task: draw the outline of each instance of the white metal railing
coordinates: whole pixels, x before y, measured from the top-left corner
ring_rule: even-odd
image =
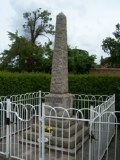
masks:
[[[44,106],[42,110],[43,113],[41,115],[41,92],[37,92],[35,93],[26,94],[23,96],[11,96],[12,98],[5,100],[4,98],[0,104],[0,116],[2,120],[0,128],[0,135],[1,139],[0,144],[0,153],[6,155],[6,157],[10,156],[14,158],[29,160],[35,159],[36,160],[43,156],[41,160],[47,159],[49,160],[54,157],[57,160],[57,157],[61,156],[61,159],[71,159],[71,154],[74,150],[74,158],[80,157],[81,160],[87,159],[92,160],[101,160],[106,151],[108,157],[109,149],[108,147],[110,143],[112,138],[117,131],[115,125],[117,121],[116,119],[115,106],[115,95],[111,96],[96,96],[91,96],[83,95],[76,98],[74,96],[74,103],[78,108],[73,108],[66,109],[59,107]],[[48,124],[48,127],[53,127],[53,131],[54,135],[52,137],[48,136],[48,141],[45,146],[44,131],[44,126]],[[79,151],[78,143],[80,133],[78,133],[79,123],[82,123],[82,127],[83,129],[81,133],[82,140],[80,146],[81,144],[81,151]],[[88,137],[88,133],[83,130],[89,127],[89,143],[87,151],[85,151],[86,148],[84,142]],[[14,123],[9,124],[5,125],[6,114],[8,119],[11,123],[14,119]],[[73,145],[71,139],[73,131],[77,138],[76,137]],[[58,109],[63,111],[62,117],[57,115]],[[72,109],[74,113],[74,117],[70,117],[69,113],[71,109]],[[46,114],[46,108],[50,110],[49,114]],[[66,139],[68,143],[67,148],[64,139]],[[76,126],[71,129],[71,127],[74,123]],[[65,131],[65,126],[67,120],[67,128]],[[89,104],[94,101],[94,106]],[[47,150],[46,154],[44,154],[46,146]],[[67,155],[63,154],[67,151]],[[95,139],[92,139],[94,135]],[[84,152],[89,153],[88,155]],[[15,122],[18,124],[16,126]],[[34,131],[34,136],[32,135]],[[38,116],[42,115],[42,117]],[[88,126],[85,125],[88,124]]]
[[[80,94],[82,95],[77,94],[73,94],[74,104],[74,108],[78,109],[85,108],[89,108],[90,106],[91,101],[94,102],[94,106],[100,105],[101,104],[106,101],[111,97],[113,96],[111,95],[107,96],[109,95],[90,95]]]
[[[16,108],[16,112],[19,112],[19,116],[24,116],[24,113],[27,107],[27,110],[30,110],[32,104],[34,107],[36,104],[36,108],[39,104],[40,106],[41,97],[43,97],[50,92],[44,92],[38,91],[40,92],[36,92],[23,94],[14,95],[10,96],[11,107],[11,111],[15,111]],[[112,96],[102,95],[103,96],[99,95],[83,95],[73,94],[73,107],[77,109],[85,108],[89,108],[90,106],[91,101],[94,102],[94,106],[98,106],[99,109],[100,104],[101,104],[109,99]],[[6,110],[7,102],[6,104],[7,98],[7,96],[1,96],[0,99],[0,103],[1,101],[5,110]],[[88,115],[85,113],[87,116],[87,118],[90,118],[88,112]],[[11,118],[12,122],[14,119],[12,116]],[[38,114],[38,109],[37,112]]]
[[[39,107],[41,104],[41,97],[45,97],[44,96],[49,93],[48,92],[44,92],[38,91],[40,92],[36,92],[23,94],[14,95],[10,96],[10,103],[11,111],[16,112],[17,112],[18,116],[23,119],[26,119],[31,117],[34,111],[32,110],[33,106],[34,106],[36,110],[36,114],[40,113],[39,112]],[[6,135],[4,134],[6,130],[5,129],[5,117],[7,109],[7,96],[1,96],[0,99],[0,126],[2,126],[2,130],[0,130],[0,138],[4,137]],[[21,121],[18,121],[18,119],[13,112],[10,116],[10,120],[14,127],[15,128],[16,128],[16,132],[18,132],[22,129],[25,129],[26,127],[25,123],[24,125]],[[28,123],[27,127],[30,127],[30,123]],[[19,127],[16,127],[16,123],[17,124],[19,124]],[[23,128],[22,124],[23,125],[25,126]]]
[[[109,95],[87,95],[83,94],[79,95],[77,94],[73,94],[73,107],[77,109],[88,108],[90,108],[91,102],[95,105],[93,105],[94,110],[98,112],[99,109],[103,103],[108,101],[112,96],[112,95],[107,96]],[[84,111],[84,115],[86,115],[86,118],[90,119],[90,112],[86,113]]]
[[[112,139],[115,134],[115,117],[110,115],[115,112],[115,95],[113,95],[106,101],[98,106],[94,107],[96,108],[91,108],[91,117],[93,118],[90,118],[91,130],[92,134],[93,134],[97,141],[94,141],[91,145],[91,152],[92,154],[90,155],[91,160],[94,159],[96,159],[101,160],[103,157]]]

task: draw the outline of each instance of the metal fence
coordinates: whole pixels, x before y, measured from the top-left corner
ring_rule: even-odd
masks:
[[[91,148],[91,156],[90,158],[91,160],[96,159],[101,160],[105,154],[106,151],[111,141],[114,136],[116,131],[115,130],[115,116],[111,116],[115,113],[115,95],[113,95],[106,101],[99,105],[94,108],[91,106],[90,123],[90,131],[91,135],[94,139],[94,142],[93,140],[90,150]]]
[[[29,119],[33,114],[34,116],[34,110],[35,110],[37,115],[38,115],[40,106],[42,103],[41,97],[44,97],[46,93],[47,95],[48,93],[49,92],[44,92],[38,91],[40,92],[35,92],[31,93],[21,94],[9,96],[1,96],[0,99],[0,126],[1,126],[5,125],[6,113],[3,112],[6,110],[7,110],[7,106],[8,104],[7,99],[9,99],[10,103],[10,110],[12,113],[10,115],[10,120],[13,125],[16,129],[16,132],[26,128],[26,125],[20,121],[19,120],[17,117],[18,116],[22,119]],[[4,136],[5,131],[5,127],[4,126],[2,130],[0,130],[0,137]],[[17,127],[18,125],[20,126],[16,128],[16,124],[18,124]],[[13,113],[16,112],[17,114],[17,116]],[[30,123],[28,123],[28,128],[30,125]],[[11,132],[13,132],[12,130]]]
[[[115,160],[117,160],[117,155],[116,151],[117,145],[117,134],[118,132],[117,127],[118,123],[117,120],[117,116],[118,112],[115,112],[115,95],[109,96],[74,95],[74,107],[73,111],[74,115],[72,117],[68,114],[70,109],[65,110],[64,108],[60,107],[43,106],[43,108],[41,111],[41,98],[47,93],[35,92],[37,93],[24,94],[26,95],[11,96],[11,98],[1,97],[0,110],[1,123],[0,130],[0,154],[4,156],[18,159],[31,160],[35,159],[36,160],[41,158],[43,160],[59,159],[63,160],[65,158],[69,160],[75,159],[88,160],[101,160],[105,158],[108,160],[109,158],[109,146],[112,141],[113,137],[115,138],[113,158]],[[57,114],[57,109],[63,110],[63,115],[59,116]],[[44,113],[46,108],[49,108],[50,110],[49,114]],[[49,131],[45,132],[46,128],[45,127],[46,125]],[[52,126],[52,130],[50,129]]]

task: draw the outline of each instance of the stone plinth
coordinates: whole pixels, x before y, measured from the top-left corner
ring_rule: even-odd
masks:
[[[59,116],[67,116],[67,113],[66,111],[64,115],[63,111],[64,112],[63,108],[66,109],[73,108],[73,95],[68,93],[66,94],[53,94],[51,93],[45,96],[45,105],[50,105],[52,107],[62,107],[62,109],[56,109],[58,117]],[[45,114],[50,114],[50,109],[45,109]],[[68,117],[70,115],[72,115],[72,109],[68,111],[69,113]],[[51,114],[53,115],[54,114],[54,110]]]

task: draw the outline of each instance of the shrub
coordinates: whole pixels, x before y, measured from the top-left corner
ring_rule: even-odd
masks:
[[[69,77],[69,92],[75,94],[81,94],[104,95],[113,95],[115,92],[116,96],[116,110],[120,110],[120,76],[118,75],[93,75],[89,74],[83,75],[78,75],[70,74]],[[16,73],[4,72],[0,72],[0,96],[3,96],[21,94],[31,92],[36,92],[40,90],[44,92],[49,92],[50,90],[50,78],[51,78],[50,74],[38,73]]]

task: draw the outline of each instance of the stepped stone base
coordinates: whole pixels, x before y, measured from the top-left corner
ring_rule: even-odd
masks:
[[[57,147],[54,145],[50,145],[49,147],[49,144],[46,144],[46,148],[49,149],[50,148],[52,150],[56,150],[61,152],[62,149],[63,153],[66,153],[66,155],[69,151],[69,154],[73,155],[81,148],[84,143],[88,141],[89,137],[87,136],[85,136],[83,141],[80,141],[76,146],[76,147],[71,149],[70,147],[70,149],[66,148],[62,148],[57,146]]]
[[[27,143],[28,146],[29,145],[33,147],[37,147],[38,148],[39,147],[39,143],[37,142],[35,142],[31,140],[27,140],[27,142],[26,141],[26,139],[23,139],[19,140],[19,143],[27,145],[26,144]]]
[[[63,126],[64,128],[68,128],[72,125],[75,124],[75,119],[74,121],[75,117],[76,116],[71,116],[71,119],[67,119],[61,118],[60,119],[56,118],[45,118],[45,125],[48,125],[49,127],[49,125],[53,127],[61,128]],[[73,119],[72,120],[72,118],[73,118]]]
[[[66,148],[62,148],[63,153],[68,153],[68,152],[72,155],[76,154],[74,153],[76,152],[81,148],[83,143],[85,143],[88,139],[90,137],[86,136],[84,139],[84,141],[80,142],[76,145],[76,148],[70,149]],[[45,148],[48,149],[50,148],[52,150],[58,150],[56,151],[61,152],[61,147],[58,147],[57,145],[57,147],[53,145],[45,144]],[[38,142],[30,141],[32,140],[27,140],[27,144],[32,146],[35,147],[33,146],[39,147],[39,143]],[[27,145],[26,144],[26,140],[25,139],[21,139],[19,142],[19,143]]]
[[[83,129],[78,131],[78,132],[71,136],[66,138],[62,137],[60,137],[52,136],[50,139],[50,144],[52,145],[56,145],[56,143],[58,147],[64,146],[62,147],[64,148],[68,148],[68,144],[70,149],[71,149],[75,148],[75,144],[77,144],[82,141],[82,133],[84,132],[84,137],[88,135],[87,132],[88,134],[88,127],[87,129],[86,126],[84,130]],[[68,134],[69,136],[69,133]]]
[[[49,123],[49,119],[46,119],[45,122],[45,126],[46,124],[52,126],[53,130],[53,134],[49,136],[48,135],[49,141],[50,142],[45,144],[46,148],[55,149],[58,151],[61,151],[62,148],[63,152],[69,152],[70,154],[74,154],[81,146],[84,142],[86,142],[89,137],[88,138],[89,130],[87,126],[86,128],[83,122],[78,122],[74,120],[64,120],[62,123],[62,120],[50,119],[50,121]],[[37,145],[39,137],[39,125],[35,124],[33,124],[31,129],[28,130],[24,132],[24,139],[28,138],[28,142],[32,141],[37,143],[34,144],[36,145]],[[31,143],[33,144],[35,143]]]

